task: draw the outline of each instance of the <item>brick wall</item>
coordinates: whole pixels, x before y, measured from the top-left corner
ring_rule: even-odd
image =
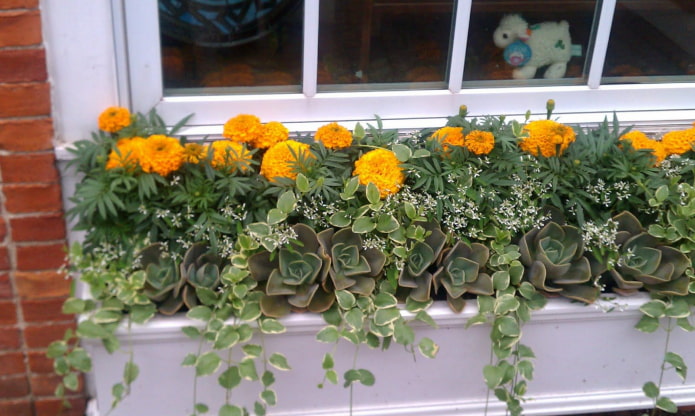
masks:
[[[74,326],[69,316],[61,314],[62,301],[69,294],[70,284],[59,271],[65,258],[66,233],[63,218],[60,183],[52,145],[53,133],[49,84],[47,77],[45,53],[42,43],[41,18],[37,0],[0,0],[0,416],[31,416],[80,415],[84,413],[85,399],[81,393],[69,397],[74,409],[60,413],[60,402],[52,397],[57,380],[53,374],[51,361],[45,357],[45,349],[50,342],[61,337],[65,329]]]

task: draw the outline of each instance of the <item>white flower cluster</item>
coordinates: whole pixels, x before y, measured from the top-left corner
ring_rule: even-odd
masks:
[[[629,183],[623,181],[619,181],[607,186],[603,179],[598,178],[595,184],[589,185],[585,189],[592,201],[605,207],[610,207],[618,201],[626,200],[633,193]]]

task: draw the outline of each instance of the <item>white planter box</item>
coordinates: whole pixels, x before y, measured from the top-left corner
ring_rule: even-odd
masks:
[[[647,381],[657,382],[664,351],[664,331],[646,335],[633,328],[640,317],[639,306],[647,300],[646,296],[617,299],[624,309],[606,313],[593,306],[574,304],[562,299],[552,299],[544,309],[533,314],[531,322],[523,327],[522,343],[531,347],[536,354],[534,379],[530,383],[524,410],[527,415],[555,415],[652,407],[652,403],[642,394],[641,387]],[[399,345],[393,345],[388,351],[374,350],[361,346],[356,368],[366,368],[374,373],[377,382],[371,387],[356,385],[354,391],[353,414],[362,416],[395,415],[411,416],[483,415],[486,407],[487,390],[482,378],[482,369],[490,360],[489,325],[464,328],[466,320],[475,314],[474,301],[461,314],[455,316],[444,304],[435,304],[429,311],[441,328],[417,327],[417,337],[429,336],[441,347],[436,359],[428,359],[408,353]],[[186,416],[192,413],[194,369],[179,366],[184,356],[197,350],[197,342],[190,340],[181,333],[180,326],[192,324],[186,317],[159,317],[144,326],[133,327],[131,337],[136,361],[141,370],[132,392],[111,415],[116,416],[151,415]],[[329,384],[322,389],[316,387],[322,379],[321,359],[333,346],[314,341],[315,334],[324,324],[320,316],[299,313],[283,320],[287,333],[265,337],[266,351],[285,353],[293,370],[287,372],[275,371],[278,406],[269,409],[269,414],[277,416],[335,416],[349,414],[349,390]],[[121,354],[110,355],[97,343],[86,344],[94,359],[94,371],[90,379],[100,413],[104,415],[110,406],[112,385],[120,380],[125,356]],[[662,392],[680,405],[695,404],[695,381],[689,380],[684,384],[670,370],[664,379]],[[210,414],[216,414],[224,399],[225,391],[218,385],[216,375],[198,379],[198,401],[210,405]],[[669,350],[681,354],[687,363],[695,364],[695,334],[676,329],[672,334]],[[339,374],[351,366],[355,346],[342,340],[335,358]],[[233,402],[252,406],[258,394],[256,385],[243,385],[233,391]],[[490,393],[488,415],[504,415],[504,406]],[[123,346],[127,343],[125,331],[121,331]]]

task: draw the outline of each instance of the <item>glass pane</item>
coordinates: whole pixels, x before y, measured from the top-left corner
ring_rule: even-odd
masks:
[[[396,0],[320,0],[319,54],[318,59],[318,81],[320,90],[355,89],[398,89],[445,88],[455,0]]]
[[[464,72],[464,86],[495,85],[550,85],[584,83],[588,72],[588,52],[592,49],[597,4],[597,0],[515,0],[473,0],[472,6]]]
[[[165,94],[207,94],[268,91],[277,92],[296,92],[300,90],[302,60],[303,0],[158,0],[160,23],[163,75]]]
[[[607,83],[634,82],[659,82],[692,81],[695,77],[695,0],[618,0],[616,7],[603,74]]]

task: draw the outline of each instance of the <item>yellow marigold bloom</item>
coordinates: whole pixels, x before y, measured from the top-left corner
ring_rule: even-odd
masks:
[[[210,144],[212,151],[212,156],[211,165],[216,169],[230,168],[233,172],[239,165],[239,169],[243,172],[248,170],[252,156],[244,144],[229,140],[218,140]]]
[[[207,156],[207,152],[206,147],[198,143],[186,143],[184,146],[184,162],[193,164],[197,164]]]
[[[259,118],[253,115],[244,114],[240,114],[226,121],[223,130],[223,136],[234,141],[252,144],[257,138],[261,132],[262,128],[262,125]]]
[[[261,163],[260,172],[265,178],[272,182],[275,181],[275,178],[282,177],[292,179],[296,179],[298,173],[295,169],[295,163],[302,154],[313,157],[309,152],[309,145],[304,143],[298,142],[294,140],[287,140],[276,144],[268,149],[264,155]]]
[[[529,135],[521,139],[518,146],[525,152],[538,156],[539,154],[545,157],[558,156],[562,154],[570,144],[575,141],[576,137],[575,133],[572,128],[552,120],[539,120],[530,122],[524,127],[524,131]],[[557,147],[559,144],[559,154],[557,154]]]
[[[179,140],[176,138],[163,135],[152,135],[143,142],[140,155],[140,164],[143,171],[149,173],[157,173],[162,176],[167,176],[168,174],[177,170],[181,167],[184,159],[184,149]]]
[[[663,135],[661,141],[667,154],[671,155],[675,154],[680,155],[688,151],[692,150],[695,143],[695,128],[689,128],[691,129],[672,131]]]
[[[471,152],[477,155],[482,155],[489,154],[493,150],[495,143],[494,135],[490,132],[484,131],[474,130],[465,135],[464,144],[468,149]]]
[[[392,151],[380,148],[371,151],[361,156],[355,163],[354,176],[359,176],[359,182],[364,185],[372,182],[379,190],[381,198],[383,198],[390,194],[394,194],[399,191],[405,180],[405,176],[400,166],[400,162]]]
[[[346,128],[335,122],[333,122],[320,127],[316,132],[315,137],[315,141],[323,143],[326,148],[335,149],[347,148],[352,144],[353,138],[352,133]]]
[[[442,145],[442,150],[449,152],[449,145],[458,146],[464,146],[464,138],[463,129],[460,127],[451,127],[447,126],[439,129],[434,132],[430,137],[431,140],[435,140],[439,141]]]
[[[289,136],[289,131],[281,122],[273,121],[262,125],[261,131],[252,144],[256,148],[265,149],[269,148],[279,142],[287,140]]]
[[[107,169],[111,169],[123,167],[132,170],[139,162],[142,146],[145,140],[141,137],[135,137],[131,138],[125,138],[118,141],[115,149],[110,152],[105,168]]]
[[[109,107],[101,113],[98,118],[98,126],[101,130],[112,133],[116,132],[131,124],[131,115],[128,109],[121,107]]]
[[[650,138],[644,133],[638,130],[633,130],[620,137],[620,141],[625,141],[629,142],[634,150],[649,149],[656,160],[654,164],[658,164],[668,156],[665,148],[662,142]]]

